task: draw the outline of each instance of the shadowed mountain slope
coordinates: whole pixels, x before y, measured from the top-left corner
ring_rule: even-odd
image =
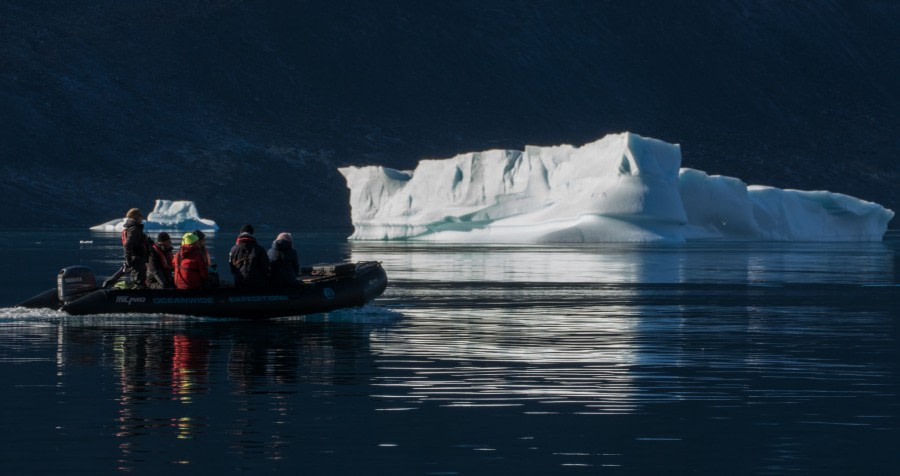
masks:
[[[338,166],[376,164],[411,169],[419,159],[447,157],[466,151],[592,141],[610,132],[630,131],[682,145],[684,166],[782,188],[822,189],[854,195],[899,210],[900,100],[900,4],[888,1],[730,2],[368,1],[326,2],[212,0],[136,2],[105,0],[90,2],[0,0],[0,170],[4,175],[0,213],[3,226],[36,225],[89,226],[120,215],[131,206],[151,207],[154,198],[194,199],[202,214],[227,227],[249,222],[308,229],[349,229],[348,193]]]

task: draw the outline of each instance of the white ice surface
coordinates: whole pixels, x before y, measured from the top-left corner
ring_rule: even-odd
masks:
[[[710,176],[699,170],[684,168],[680,172],[679,189],[689,221],[683,231],[685,239],[735,239],[777,241],[866,241],[881,240],[894,213],[877,204],[842,194],[824,191],[784,190],[772,187],[756,185],[749,186],[736,178],[720,176]]]
[[[200,218],[195,205],[192,201],[177,201],[156,199],[153,211],[149,212],[144,221],[144,232],[155,231],[182,231],[186,232],[198,229],[205,232],[215,232],[219,227],[213,220]],[[125,218],[116,219],[91,227],[91,231],[110,232],[120,232],[124,229]]]
[[[710,176],[701,171],[681,167],[680,146],[628,133],[610,135],[584,146],[526,147],[525,151],[495,150],[463,154],[444,160],[422,160],[414,171],[400,171],[378,166],[340,168],[350,189],[351,216],[355,229],[352,239],[365,240],[405,239],[462,242],[534,243],[549,242],[680,241],[701,239],[830,241],[881,240],[894,213],[879,205],[844,195],[822,191],[808,192],[747,185],[735,177]]]

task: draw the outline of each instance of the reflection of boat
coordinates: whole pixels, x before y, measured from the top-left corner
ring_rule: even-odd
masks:
[[[305,269],[309,274],[299,277],[297,286],[282,288],[240,289],[230,287],[190,290],[123,289],[98,287],[91,269],[80,265],[64,268],[58,275],[57,288],[48,290],[18,305],[20,307],[58,309],[74,315],[117,313],[149,313],[180,314],[210,317],[231,317],[255,319],[312,314],[363,305],[382,294],[387,284],[387,277],[379,262],[364,262],[317,266]]]

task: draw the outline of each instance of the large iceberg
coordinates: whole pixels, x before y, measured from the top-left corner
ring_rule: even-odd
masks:
[[[462,154],[446,160],[422,160],[414,171],[400,171],[379,166],[340,168],[350,190],[351,217],[355,230],[350,239],[365,240],[407,239],[458,242],[486,242],[513,243],[653,241],[679,242],[700,239],[807,241],[860,241],[881,240],[894,213],[880,205],[841,194],[822,191],[783,190],[764,186],[749,186],[737,178],[708,175],[702,171],[681,167],[680,146],[628,133],[609,135],[585,146],[526,147],[525,151],[495,150]]]
[[[176,200],[178,201],[156,199],[153,210],[146,217],[143,223],[145,231],[186,231],[200,230],[206,232],[215,232],[219,227],[213,220],[201,218],[193,201]],[[120,232],[124,229],[125,218],[116,219],[91,227],[91,231],[108,232]]]

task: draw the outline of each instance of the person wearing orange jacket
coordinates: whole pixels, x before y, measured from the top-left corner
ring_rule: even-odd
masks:
[[[174,288],[173,271],[171,263],[173,256],[172,252],[173,250],[169,234],[165,232],[160,232],[157,236],[157,240],[150,248],[150,258],[148,261],[148,269],[147,284],[149,288],[158,289]]]
[[[182,240],[182,245],[177,253],[172,260],[172,264],[174,271],[175,284],[178,289],[200,289],[208,279],[208,272],[205,253],[199,245],[199,237],[193,233],[184,233]]]

